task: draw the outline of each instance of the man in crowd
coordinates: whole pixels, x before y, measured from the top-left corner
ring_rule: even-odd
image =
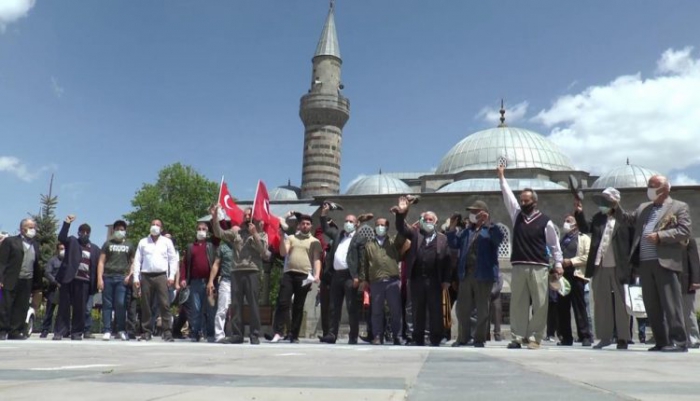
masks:
[[[229,343],[225,334],[225,327],[227,315],[231,301],[232,292],[231,289],[231,271],[233,260],[233,249],[231,244],[222,240],[217,249],[217,255],[212,268],[207,286],[207,294],[210,296],[217,294],[217,307],[215,317],[215,341],[218,343]],[[224,228],[228,229],[228,226]]]
[[[642,203],[634,212],[626,212],[618,208],[616,217],[623,219],[633,225],[635,230],[630,259],[633,265],[638,266],[641,281],[644,304],[656,343],[649,351],[678,352],[687,352],[687,337],[685,327],[680,276],[692,228],[688,205],[670,197],[671,184],[665,176],[655,175],[648,180],[647,196],[650,202]]]
[[[187,245],[185,252],[179,279],[181,289],[189,289],[189,296],[187,300],[187,314],[190,330],[190,338],[192,342],[198,342],[205,336],[214,342],[214,321],[215,309],[207,300],[207,287],[216,255],[214,245],[207,240],[208,230],[207,222],[199,222],[196,227],[196,241]]]
[[[700,348],[700,335],[695,306],[696,289],[700,289],[700,256],[698,253],[698,247],[695,238],[690,238],[688,243],[686,255],[683,268],[682,280],[683,306],[689,348]]]
[[[97,271],[97,288],[102,294],[102,304],[103,340],[107,341],[111,339],[112,327],[112,314],[114,311],[114,320],[119,338],[123,341],[129,340],[126,331],[126,289],[132,274],[131,269],[135,251],[134,245],[126,240],[127,223],[122,220],[118,220],[113,223],[113,231],[112,238],[105,242],[102,248]]]
[[[590,222],[586,221],[581,201],[575,201],[575,218],[580,231],[591,235],[591,241],[585,274],[587,278],[591,279],[591,288],[594,295],[594,319],[597,337],[601,340],[593,349],[601,349],[611,344],[614,333],[614,328],[618,326],[617,343],[617,349],[627,349],[631,336],[626,328],[630,318],[625,306],[625,297],[623,285],[629,283],[632,274],[629,258],[632,237],[634,233],[633,228],[622,219],[616,218],[615,212],[620,201],[620,193],[616,188],[608,187],[600,194],[593,195],[593,200],[598,206],[598,211]]]
[[[370,285],[372,330],[373,338],[370,344],[377,345],[382,344],[382,336],[384,332],[385,312],[385,300],[388,305],[391,316],[391,327],[394,344],[401,345],[402,316],[402,303],[401,299],[399,263],[401,259],[401,250],[404,240],[387,236],[389,225],[388,219],[378,218],[375,222],[375,238],[365,243],[364,250],[360,257],[359,279],[363,281],[363,286]]]
[[[592,336],[588,323],[588,317],[585,299],[585,286],[587,281],[582,268],[587,264],[591,241],[589,236],[580,232],[574,215],[566,215],[562,229],[562,237],[560,241],[563,257],[564,278],[571,284],[570,294],[560,296],[557,305],[558,311],[558,327],[557,331],[562,340],[557,345],[572,346],[574,341],[571,324],[571,310],[573,306],[576,325],[583,346],[592,346]]]
[[[250,343],[256,345],[260,343],[259,339],[261,328],[259,307],[260,277],[263,262],[262,258],[268,247],[267,235],[259,230],[252,218],[252,209],[247,207],[244,211],[244,221],[242,226],[234,226],[229,230],[221,230],[218,218],[218,209],[212,212],[214,234],[230,245],[233,252],[231,271],[231,284],[232,332],[231,343],[239,344],[244,342],[244,329],[242,314],[244,300],[248,302],[250,321]]]
[[[562,264],[563,260],[557,233],[553,222],[537,208],[538,197],[535,191],[529,188],[521,191],[519,201],[512,192],[504,175],[505,167],[499,165],[497,172],[505,205],[513,224],[513,235],[511,259],[512,269],[510,315],[511,323],[512,341],[507,347],[511,349],[518,349],[525,345],[530,349],[539,349],[544,336],[547,319],[550,258],[547,253],[547,248],[554,259],[553,273],[560,277],[563,273]],[[529,311],[532,306],[532,315]]]
[[[457,267],[459,282],[459,287],[457,304],[459,331],[461,337],[453,343],[454,347],[466,345],[470,334],[474,331],[474,347],[483,347],[489,336],[489,306],[492,289],[499,276],[498,250],[503,238],[503,234],[499,228],[490,221],[489,209],[485,202],[478,200],[468,207],[469,215],[469,222],[467,227],[458,233],[457,228],[458,218],[451,218],[447,237],[451,248],[459,250]],[[470,315],[475,307],[477,316],[476,329],[472,331]]]
[[[330,208],[328,203],[323,203],[320,220],[322,229],[327,237],[332,239],[332,245],[327,258],[327,268],[332,269],[332,275],[330,287],[330,306],[331,318],[330,333],[319,341],[332,344],[337,340],[342,311],[343,300],[345,300],[350,328],[348,344],[357,344],[359,332],[359,308],[357,296],[357,290],[359,285],[358,270],[359,258],[359,247],[350,247],[355,235],[358,222],[356,217],[350,214],[346,216],[342,230],[333,227],[328,224],[328,212]]]
[[[36,232],[36,223],[31,219],[23,219],[20,223],[20,234],[16,236],[7,236],[0,243],[0,296],[0,340],[22,340],[26,339],[24,332],[25,321],[29,307],[32,288],[42,281],[42,276],[39,263],[40,254],[38,245],[34,239]]]
[[[273,324],[274,335],[271,342],[275,343],[280,341],[283,337],[283,327],[293,299],[291,328],[290,333],[290,342],[295,343],[299,342],[298,338],[301,327],[306,296],[312,285],[308,280],[313,277],[312,281],[317,283],[320,281],[321,257],[322,250],[320,242],[311,235],[312,219],[310,215],[300,215],[297,226],[298,230],[294,235],[286,236],[280,245],[280,256],[287,257],[279,291],[277,308]]]
[[[444,336],[444,327],[442,305],[442,291],[446,291],[450,285],[450,252],[445,235],[437,232],[436,227],[438,220],[437,214],[430,211],[423,213],[420,222],[420,228],[409,226],[405,220],[409,209],[410,201],[405,197],[400,197],[398,205],[391,209],[396,213],[396,224],[399,235],[411,241],[411,245],[406,262],[407,274],[410,281],[411,302],[414,321],[413,334],[413,344],[419,346],[425,345],[424,335],[426,324],[426,311],[430,318],[430,345],[439,346]]]
[[[150,235],[140,240],[135,255],[133,264],[134,280],[134,287],[136,291],[141,290],[141,324],[143,332],[140,339],[146,341],[151,341],[153,328],[151,320],[152,316],[152,303],[153,296],[159,308],[163,332],[162,339],[167,342],[173,342],[171,327],[171,320],[169,287],[175,287],[175,276],[178,269],[179,256],[171,239],[161,235],[163,225],[160,219],[156,219],[151,222]]]
[[[42,324],[40,338],[46,338],[50,332],[53,332],[55,310],[58,305],[59,291],[60,284],[56,281],[55,277],[60,267],[65,254],[65,246],[57,242],[55,255],[48,261],[44,269],[44,277],[48,282],[48,286],[46,296],[46,304],[45,315]]]
[[[491,291],[490,310],[490,316],[491,324],[493,324],[493,339],[498,342],[502,341],[501,331],[502,313],[502,305],[501,294],[504,282],[503,273],[499,272],[498,279],[494,284]]]
[[[58,320],[59,330],[55,330],[53,340],[60,340],[69,334],[72,340],[81,340],[86,332],[86,315],[89,296],[94,294],[97,290],[97,267],[100,257],[100,247],[90,241],[91,227],[87,224],[81,224],[78,229],[78,237],[68,235],[72,223],[77,218],[73,215],[69,215],[65,220],[58,236],[58,241],[65,246],[65,255],[60,268],[56,275],[56,281],[60,284],[59,295]]]

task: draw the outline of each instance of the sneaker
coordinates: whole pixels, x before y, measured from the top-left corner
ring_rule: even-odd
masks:
[[[280,334],[276,333],[275,334],[269,341],[272,343],[279,343],[283,338]]]
[[[118,338],[122,341],[128,341],[129,339],[126,332],[122,331],[120,331],[118,335]]]
[[[103,341],[107,341],[111,340],[111,333],[104,333],[102,337],[102,339]]]
[[[537,350],[541,348],[540,343],[533,341],[529,342],[528,341],[527,347],[528,349],[533,350]]]

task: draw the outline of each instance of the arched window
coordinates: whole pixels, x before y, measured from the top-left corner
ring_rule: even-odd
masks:
[[[499,223],[498,222],[497,226],[503,234],[503,240],[499,247],[498,254],[500,259],[509,259],[511,255],[511,237],[509,228],[503,224]]]

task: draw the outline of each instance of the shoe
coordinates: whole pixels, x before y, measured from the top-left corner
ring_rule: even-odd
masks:
[[[550,336],[547,337],[542,341],[547,342],[555,342],[555,338]]]
[[[379,337],[375,337],[371,342],[371,345],[381,345],[381,339]]]
[[[260,343],[259,337],[255,336],[251,337],[250,338],[250,344],[253,345],[259,345]]]
[[[507,349],[521,349],[522,347],[522,346],[519,342],[515,341],[511,341],[507,346]]]
[[[430,347],[440,347],[441,343],[439,342],[431,342],[430,345]]]
[[[28,338],[24,333],[20,333],[18,334],[10,334],[7,338],[10,340],[25,340]]]
[[[647,350],[651,352],[656,352],[661,351],[664,347],[660,345],[656,345],[652,347]]]
[[[324,336],[319,339],[321,343],[334,344],[336,343],[336,338],[333,334],[329,334],[325,336]]]
[[[594,346],[593,345],[593,349],[602,349],[612,344],[612,342],[608,340],[607,341],[601,340]]]
[[[138,341],[151,341],[152,337],[152,334],[147,332],[145,332],[139,337]]]
[[[464,345],[471,346],[474,344],[474,340],[475,339],[471,338],[465,343],[464,344]]]
[[[0,332],[0,341],[7,340],[8,336],[9,335],[5,332]]]
[[[459,341],[456,341],[452,343],[451,347],[452,347],[456,348],[461,347],[468,345]]]
[[[557,342],[556,346],[573,346],[573,342],[565,342],[561,341],[563,342]]]
[[[351,345],[357,345],[358,343],[358,339],[356,338],[351,338],[348,340],[348,344]]]
[[[360,335],[359,338],[361,340],[364,342],[369,343],[371,343],[372,340],[373,339],[368,336],[369,335],[365,336]]]
[[[48,331],[42,331],[40,335],[40,338],[47,338],[48,336]]]
[[[277,333],[275,333],[273,337],[268,340],[269,342],[274,343],[279,343],[283,338],[284,337]],[[267,339],[267,334],[266,337]]]
[[[484,348],[485,346],[486,345],[482,342],[474,342],[474,347],[477,348]]]
[[[289,340],[291,344],[299,344],[300,342],[301,341],[297,338],[290,338],[290,340]]]
[[[129,339],[129,338],[126,333],[127,332],[121,331],[118,334],[118,338],[122,341],[128,341]]]
[[[198,336],[194,337],[189,338],[189,341],[195,343],[199,342],[200,341],[200,337]]]
[[[242,344],[245,342],[243,336],[235,335],[234,335],[230,337],[230,344]]]
[[[628,344],[633,345],[634,343],[634,341],[630,340],[629,339]]]
[[[624,350],[628,349],[628,342],[624,340],[618,340],[617,342],[616,349],[620,350]]]
[[[498,342],[502,341],[502,338],[500,334],[494,334],[494,341]]]
[[[527,347],[528,349],[533,350],[537,350],[541,348],[541,347],[540,343],[533,341],[529,342],[528,341]]]
[[[687,348],[696,349],[700,348],[700,342],[695,342],[697,343],[693,343]]]
[[[399,346],[403,345],[402,340],[399,338],[394,338],[393,343],[395,346]]]
[[[109,333],[104,333],[102,337],[103,342],[104,341],[108,341],[111,340],[111,334]]]
[[[228,344],[230,343],[228,338],[227,337],[223,337],[216,340],[216,343],[221,344]]]
[[[93,339],[96,337],[90,332],[85,332],[82,337],[85,339]]]
[[[642,344],[646,344],[646,338],[642,336],[643,337],[639,337],[639,342]]]
[[[688,352],[688,348],[684,346],[673,345],[669,345],[661,348],[661,352],[670,353],[679,353]]]
[[[52,338],[53,341],[61,341],[63,338],[63,336],[59,334],[54,334],[54,336]]]
[[[590,347],[592,345],[592,341],[589,339],[587,338],[582,340],[581,345],[584,347]]]
[[[168,333],[164,333],[162,337],[162,340],[165,342],[174,342],[174,338],[173,338],[172,334]]]
[[[81,341],[83,340],[83,336],[80,334],[72,334],[71,336],[71,340],[74,341]]]
[[[137,337],[135,333],[128,333],[127,335],[129,340],[137,340]]]

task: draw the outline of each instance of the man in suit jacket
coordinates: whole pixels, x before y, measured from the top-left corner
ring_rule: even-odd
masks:
[[[91,227],[87,224],[80,224],[78,231],[78,237],[68,235],[71,223],[76,219],[75,215],[69,215],[65,220],[57,238],[65,247],[65,255],[56,277],[56,281],[60,284],[59,295],[58,321],[60,322],[59,329],[55,331],[53,340],[60,340],[70,333],[71,340],[82,340],[85,327],[86,306],[89,296],[97,292],[97,267],[100,259],[101,249],[99,245],[90,242]]]
[[[33,239],[36,234],[36,223],[31,219],[23,219],[20,224],[20,234],[12,237],[6,237],[0,244],[0,296],[0,340],[11,339],[25,340],[24,327],[30,302],[30,296],[33,285],[40,285],[42,277],[39,261],[40,255],[39,246]]]
[[[700,348],[700,332],[698,325],[695,304],[696,290],[700,288],[700,256],[698,252],[698,246],[695,238],[690,238],[686,252],[681,280],[683,299],[684,314],[687,334],[688,336],[688,348]]]
[[[650,351],[678,352],[687,352],[687,337],[684,324],[680,276],[688,242],[693,230],[687,203],[671,199],[670,194],[671,185],[666,177],[654,174],[648,181],[647,195],[650,201],[643,203],[633,212],[625,212],[619,208],[618,216],[636,227],[630,255],[630,260],[633,265],[639,267],[644,303],[656,342]]]
[[[581,201],[576,201],[574,215],[580,231],[591,235],[591,243],[586,265],[585,277],[591,279],[591,288],[594,295],[594,318],[597,337],[601,340],[592,348],[601,349],[611,344],[615,327],[627,327],[630,318],[625,306],[625,294],[622,286],[629,283],[632,274],[629,256],[634,228],[624,221],[615,217],[615,212],[621,198],[618,190],[609,186],[600,194],[594,194],[593,199],[598,206],[598,212],[594,214],[590,223],[586,220]],[[617,349],[627,349],[631,337],[627,330],[618,330]]]
[[[391,209],[396,213],[396,225],[399,235],[411,242],[405,265],[409,282],[414,325],[413,330],[413,345],[419,346],[424,345],[424,333],[426,325],[426,310],[430,318],[430,342],[432,346],[439,346],[444,335],[444,327],[442,305],[442,291],[448,289],[450,285],[450,259],[451,255],[446,235],[437,232],[438,216],[430,211],[423,213],[420,222],[420,228],[409,226],[405,220],[411,202],[405,197],[401,197],[397,206]]]

